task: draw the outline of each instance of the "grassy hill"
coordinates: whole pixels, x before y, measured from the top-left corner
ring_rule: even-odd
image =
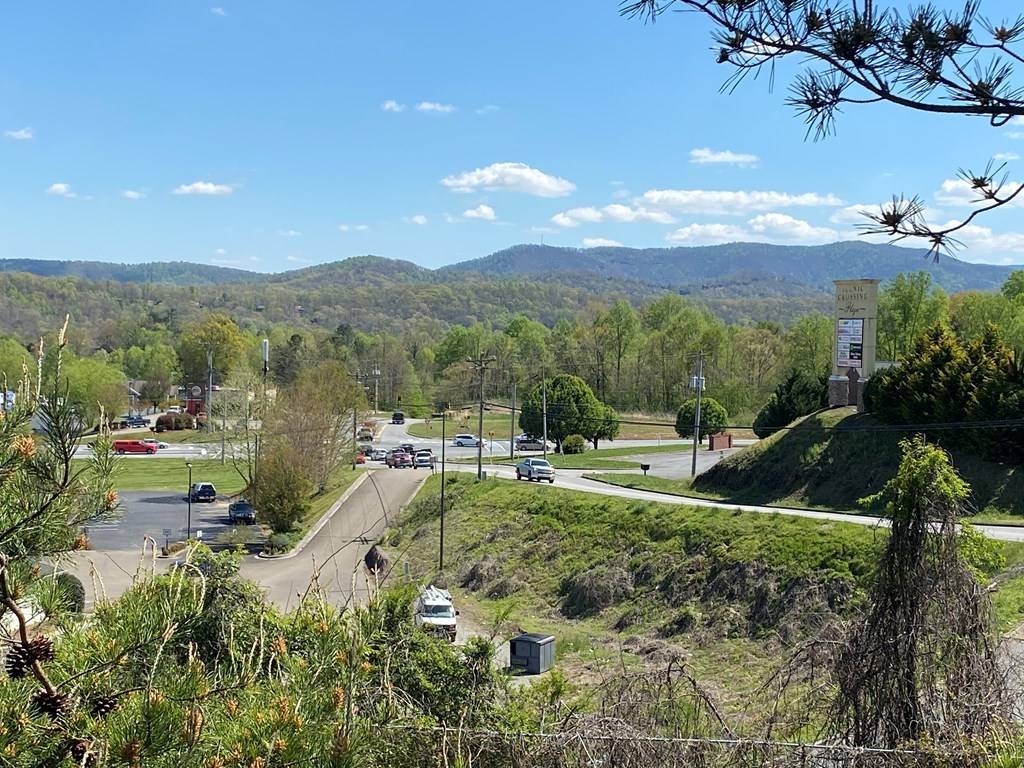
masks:
[[[852,409],[835,409],[820,412],[797,421],[792,427],[731,456],[697,478],[692,487],[695,491],[746,503],[806,506],[849,510],[858,507],[858,500],[878,492],[891,476],[899,462],[899,441],[908,435],[902,433],[870,431],[878,424],[871,415],[858,414]],[[968,454],[953,452],[955,467],[973,488],[972,504],[980,520],[1012,520],[1024,524],[1024,467],[988,462]]]

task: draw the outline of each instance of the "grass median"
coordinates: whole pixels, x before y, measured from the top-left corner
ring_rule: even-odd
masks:
[[[681,453],[690,450],[690,443],[677,443],[664,445],[635,447],[619,447],[590,450],[581,454],[567,455],[548,453],[547,460],[557,469],[601,470],[606,469],[639,469],[641,461],[629,460],[629,458],[657,454]],[[512,460],[506,455],[493,455],[485,456],[485,462],[489,464],[502,464],[512,466],[523,457]],[[452,460],[452,463],[476,463],[476,458]],[[530,453],[530,456],[541,457],[541,454]]]

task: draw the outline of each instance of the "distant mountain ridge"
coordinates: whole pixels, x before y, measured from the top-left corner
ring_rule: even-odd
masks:
[[[855,241],[813,246],[788,246],[753,243],[638,249],[614,246],[584,249],[532,244],[519,244],[486,256],[431,270],[406,261],[368,255],[272,274],[187,262],[162,262],[123,264],[89,261],[51,261],[35,259],[0,259],[0,272],[23,272],[46,277],[72,277],[95,281],[189,285],[267,284],[313,290],[329,286],[441,285],[453,281],[549,280],[600,293],[619,291],[634,297],[667,290],[697,297],[729,298],[798,296],[819,298],[831,292],[833,279],[872,277],[885,281],[902,272],[927,270],[938,285],[950,292],[965,290],[997,290],[1015,267],[969,263],[945,254],[935,263],[925,250]]]
[[[599,274],[606,277],[638,281],[687,293],[711,290],[718,295],[732,285],[763,281],[768,285],[803,287],[803,294],[831,291],[835,279],[871,277],[885,281],[902,272],[928,270],[936,283],[948,291],[998,289],[1015,267],[969,263],[944,254],[936,263],[926,250],[855,241],[845,241],[819,246],[787,246],[758,243],[737,243],[709,246],[639,249],[612,247],[578,249],[539,245],[517,245],[482,258],[463,262],[442,268],[439,272],[458,273],[472,272],[487,276],[512,275],[523,277],[545,274]]]

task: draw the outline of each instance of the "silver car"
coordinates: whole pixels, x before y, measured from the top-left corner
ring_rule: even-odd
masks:
[[[517,480],[523,479],[541,481],[546,480],[550,483],[554,483],[555,477],[555,471],[553,467],[547,460],[532,457],[523,460],[516,465],[516,476]]]

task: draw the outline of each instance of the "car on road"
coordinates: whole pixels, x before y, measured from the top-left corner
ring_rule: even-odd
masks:
[[[398,446],[398,448],[405,452],[410,454],[414,454],[417,450],[413,444],[409,443],[403,443]]]
[[[171,406],[167,408],[166,413],[171,414],[181,414],[183,409],[179,406]]]
[[[395,468],[410,468],[414,466],[414,459],[412,454],[404,452],[395,453],[394,455],[392,466]]]
[[[367,459],[365,454],[360,452],[356,454],[354,460],[356,465],[362,465],[366,464]]]
[[[366,442],[374,440],[374,433],[372,429],[365,427],[359,429],[357,436],[357,440],[361,442]]]
[[[516,465],[516,476],[517,480],[523,479],[541,481],[546,480],[550,483],[554,483],[555,477],[555,471],[552,465],[545,459],[531,457],[523,460]]]
[[[247,500],[241,498],[229,504],[228,511],[228,520],[233,524],[239,523],[254,524],[256,521],[256,510]]]
[[[387,457],[388,452],[383,449],[374,449],[370,456],[371,460],[376,461],[385,461]]]
[[[217,494],[215,486],[211,483],[207,482],[199,482],[193,484],[190,489],[189,495],[191,502],[212,502],[216,501]]]
[[[119,423],[128,428],[143,428],[149,426],[147,419],[138,415],[126,415],[119,418],[118,421]]]
[[[522,451],[541,451],[545,450],[545,444],[543,438],[522,435],[517,437],[515,441],[516,449]],[[554,447],[548,442],[548,450]]]
[[[396,424],[400,425],[405,423],[405,417],[404,413],[400,411],[397,411],[392,414],[392,424]]]
[[[477,447],[480,443],[479,439],[474,435],[470,434],[457,434],[453,439],[453,445],[457,447]]]
[[[154,444],[148,443],[143,440],[114,440],[114,451],[118,454],[137,453],[154,454],[158,451],[158,446]]]
[[[417,451],[414,457],[414,468],[431,468],[434,462],[434,458],[431,451],[427,450],[420,450],[422,451]]]
[[[155,445],[159,449],[165,449],[169,448],[169,444],[165,442],[158,440],[154,438],[145,438],[140,441],[148,445]]]

